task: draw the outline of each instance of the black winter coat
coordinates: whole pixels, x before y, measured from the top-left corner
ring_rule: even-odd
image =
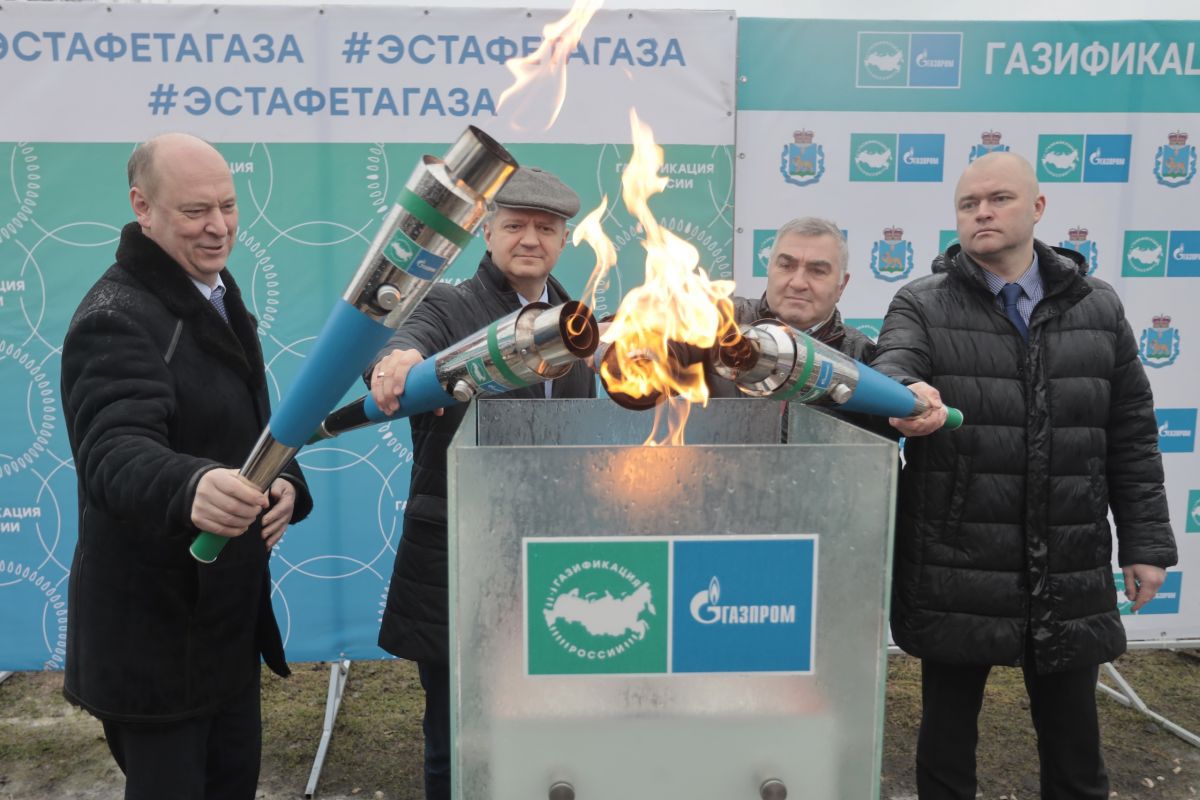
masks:
[[[255,328],[231,274],[221,272],[231,324],[225,323],[176,262],[131,223],[122,232],[115,262],[88,292],[72,319],[63,348],[62,381],[64,412],[78,479],[79,537],[70,572],[65,697],[105,720],[164,722],[212,713],[256,679],[260,653],[274,672],[288,674],[280,634],[271,607],[268,556],[258,523],[228,544],[214,565],[199,565],[187,551],[198,532],[189,518],[199,476],[214,467],[240,467],[270,418],[262,357]],[[298,466],[292,461],[284,474],[297,488],[293,523],[308,515],[312,502]]]
[[[964,411],[963,428],[908,440],[900,482],[892,608],[892,637],[907,653],[940,662],[1006,665],[1033,664],[1041,674],[1109,662],[1125,650],[1126,638],[1118,613],[1111,563],[1112,536],[1106,515],[1110,506],[1116,522],[1120,564],[1174,565],[1177,555],[1168,517],[1151,391],[1119,298],[1108,284],[1088,276],[1079,254],[1035,243],[1045,295],[1032,312],[1027,345],[996,303],[979,267],[955,245],[933,262],[934,274],[901,287],[889,308],[873,362],[876,369],[906,384],[924,380],[938,389],[945,402]]]
[[[428,413],[410,417],[414,453],[409,496],[379,637],[379,645],[393,655],[417,661],[443,665],[448,663],[447,484],[446,451],[465,414],[466,405],[447,408],[441,417]],[[520,298],[491,260],[490,253],[486,252],[474,277],[456,286],[437,283],[380,354],[380,359],[394,349],[416,349],[427,358],[521,307]],[[552,382],[552,398],[595,398],[595,377],[588,365],[581,361],[564,377]],[[496,396],[508,399],[545,399],[544,386],[539,384]],[[572,299],[552,276],[548,280],[548,302],[555,306]],[[364,375],[369,385],[374,362]]]

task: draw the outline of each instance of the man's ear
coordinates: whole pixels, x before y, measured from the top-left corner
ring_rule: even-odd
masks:
[[[151,220],[150,205],[148,199],[143,191],[139,187],[135,186],[130,189],[129,199],[131,207],[140,226],[144,229],[149,229]]]
[[[490,245],[490,238],[492,233],[490,224],[485,222],[482,226],[483,238],[485,242],[485,245]]]

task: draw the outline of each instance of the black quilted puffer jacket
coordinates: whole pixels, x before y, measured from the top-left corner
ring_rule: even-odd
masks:
[[[1118,295],[1108,284],[1088,276],[1079,254],[1035,243],[1046,295],[1031,314],[1028,344],[996,304],[979,267],[955,245],[933,262],[933,274],[902,287],[891,302],[872,366],[905,384],[926,380],[966,416],[962,429],[908,440],[900,484],[892,610],[892,637],[908,653],[940,662],[1009,665],[1033,663],[1042,674],[1102,663],[1125,651],[1126,638],[1116,606],[1108,509],[1116,522],[1119,564],[1173,565],[1178,560],[1166,502],[1151,391]]]

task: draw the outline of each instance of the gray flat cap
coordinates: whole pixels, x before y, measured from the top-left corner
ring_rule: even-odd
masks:
[[[535,167],[520,167],[507,182],[495,197],[495,204],[505,207],[528,209],[548,212],[569,219],[578,213],[581,203],[579,195],[553,174]]]

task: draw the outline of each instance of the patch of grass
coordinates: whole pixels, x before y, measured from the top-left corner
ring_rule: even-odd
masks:
[[[68,705],[61,696],[62,673],[19,673],[0,685],[0,800],[95,800],[119,796],[122,779],[104,743],[99,722]],[[354,662],[318,788],[318,797],[378,800],[422,800],[422,719],[424,699],[413,663],[391,660]],[[1200,752],[1138,713],[1102,696],[1098,699],[1106,761],[1116,797],[1137,800],[1196,800],[1200,795]],[[302,796],[320,737],[330,670],[329,663],[293,664],[294,675],[285,681],[263,669],[264,753],[259,797],[263,800],[294,800]],[[1021,674],[1017,669],[996,668],[989,681],[980,722],[979,772],[981,796],[990,800],[1038,797],[1036,747]],[[1193,731],[1200,731],[1200,660],[1168,651],[1142,651],[1122,656],[1117,666],[1150,707]],[[890,657],[882,778],[882,798],[915,796],[913,764],[920,706],[920,668],[915,658]]]
[[[423,735],[421,729],[424,699],[414,663],[403,661],[353,661],[318,786],[319,796],[334,794],[393,800],[421,800],[423,796]],[[293,676],[284,680],[264,670],[264,753],[261,785],[286,797],[302,795],[321,735],[330,673],[330,663],[293,665]]]

